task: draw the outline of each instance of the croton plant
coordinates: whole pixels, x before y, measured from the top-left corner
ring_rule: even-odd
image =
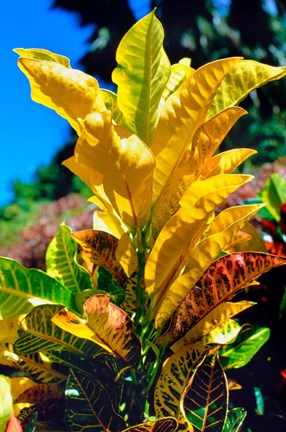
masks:
[[[253,204],[223,207],[225,200],[242,185],[252,180],[252,176],[233,171],[256,151],[243,148],[218,153],[219,146],[232,127],[247,112],[236,105],[254,89],[286,75],[286,67],[274,67],[239,57],[220,59],[194,69],[186,57],[172,66],[164,50],[162,27],[153,10],[130,29],[119,44],[116,55],[117,66],[111,75],[118,92],[101,89],[95,78],[72,68],[67,58],[43,49],[14,49],[19,56],[18,65],[30,82],[33,100],[53,109],[71,124],[78,136],[73,156],[62,163],[90,187],[94,209],[93,228],[73,233],[63,222],[47,250],[45,271],[25,268],[14,260],[2,257],[0,263],[1,362],[10,373],[0,378],[0,431],[22,430],[29,431],[40,430],[159,432],[183,431],[234,432],[240,429],[246,415],[243,407],[233,408],[229,402],[230,383],[227,377],[229,369],[245,366],[268,339],[269,329],[241,325],[236,315],[255,305],[249,301],[235,301],[235,295],[255,283],[259,276],[272,268],[286,264],[286,258],[264,252],[260,237],[248,222],[264,204]]]

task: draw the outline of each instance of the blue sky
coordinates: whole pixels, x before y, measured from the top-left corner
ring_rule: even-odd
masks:
[[[11,198],[11,181],[18,177],[24,180],[30,180],[33,173],[39,165],[49,163],[57,148],[61,147],[69,134],[69,127],[67,122],[49,109],[32,101],[30,97],[30,87],[27,79],[17,67],[17,55],[11,50],[18,47],[29,48],[34,47],[47,49],[65,55],[70,58],[72,67],[79,67],[78,61],[87,49],[87,40],[93,28],[79,28],[77,15],[50,8],[53,0],[29,0],[27,1],[5,1],[1,7],[0,22],[0,59],[1,105],[0,125],[1,129],[0,147],[1,151],[0,166],[0,205],[6,202]]]

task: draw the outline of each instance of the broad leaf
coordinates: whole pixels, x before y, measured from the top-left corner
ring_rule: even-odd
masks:
[[[105,105],[100,93],[99,86],[97,80],[91,76],[81,71],[71,68],[59,63],[54,60],[41,60],[27,57],[20,57],[18,61],[18,65],[22,72],[26,75],[30,82],[31,88],[31,96],[34,101],[42,104],[54,110],[61,116],[66,119],[79,135],[80,131],[79,118],[84,118],[91,112],[105,110]]]
[[[79,317],[65,309],[61,311],[53,317],[52,321],[58,326],[64,330],[76,336],[93,341],[114,355],[121,358],[128,363],[136,364],[140,354],[140,343],[133,331],[133,322],[119,307],[111,303],[108,295],[98,294],[88,299],[84,306],[85,320],[80,319]]]
[[[75,161],[86,166],[99,173],[102,177],[102,182],[106,196],[107,196],[116,212],[127,226],[133,229],[144,226],[148,218],[151,204],[152,184],[152,178],[155,165],[155,160],[153,155],[146,145],[136,135],[132,135],[127,131],[113,125],[110,111],[108,111],[88,115],[82,124],[82,131],[75,150]]]
[[[59,383],[66,382],[68,370],[63,367],[61,370],[58,370],[58,364],[57,366],[46,357],[40,353],[34,353],[36,354],[23,355],[19,355],[17,364],[20,370],[25,376],[29,376],[33,381],[41,383]]]
[[[262,328],[252,329],[249,331],[244,332],[242,331],[237,340],[230,346],[222,348],[220,352],[220,358],[222,366],[226,369],[237,368],[243,367],[250,362],[253,357],[267,341],[270,336],[270,329],[268,328],[260,327]]]
[[[0,257],[0,317],[8,319],[27,313],[33,309],[32,303],[33,299],[38,299],[45,303],[61,304],[70,307],[74,307],[74,299],[70,290],[54,279],[42,271],[34,269],[27,269],[15,261],[11,259]]]
[[[195,287],[191,288],[184,299],[177,308],[172,317],[170,326],[167,335],[169,341],[174,341],[178,340],[196,324],[200,320],[219,305],[231,299],[240,290],[250,284],[262,274],[275,267],[286,264],[286,258],[276,256],[263,253],[251,252],[235,253],[223,256],[215,261],[202,276]]]
[[[153,11],[136,23],[125,35],[122,39],[118,47],[116,55],[117,67],[113,72],[112,77],[113,81],[118,85],[117,98],[117,102],[120,110],[123,114],[124,122],[128,129],[135,133],[149,146],[159,119],[159,104],[161,96],[170,74],[170,64],[163,47],[163,39],[164,33],[161,24],[155,16],[155,11]]]
[[[120,285],[124,285],[127,279],[127,277],[122,267],[116,259],[116,252],[118,245],[118,239],[110,234],[103,232],[89,229],[72,233],[72,236],[81,247],[81,254],[83,259],[87,264],[91,264],[91,263],[104,268],[110,272]]]
[[[205,348],[201,345],[195,344],[182,347],[178,352],[168,357],[165,361],[155,387],[154,398],[155,396],[155,411],[157,417],[172,416],[178,419],[180,425],[185,424],[185,420],[182,415],[180,407],[182,394],[188,383],[193,370],[196,365],[201,359],[205,352]]]
[[[147,422],[133,426],[121,432],[173,432],[177,430],[177,428],[178,424],[176,419],[172,417],[165,417],[149,422]]]
[[[6,377],[2,375],[0,375],[0,404],[1,408],[0,413],[0,432],[5,432],[7,423],[13,410],[13,402],[11,392],[11,387],[9,378]]]
[[[210,118],[217,113],[228,107],[236,105],[246,97],[250,92],[259,87],[266,84],[271,81],[279,79],[286,75],[286,67],[275,67],[271,66],[251,60],[243,60],[243,61],[233,66],[222,81],[217,91],[211,107],[208,114],[208,118]]]
[[[115,432],[120,432],[126,427],[124,420],[116,411],[112,401],[112,396],[102,383],[97,378],[77,372],[71,370],[66,389],[66,399],[67,403],[66,416],[66,420],[69,426],[69,431],[98,431],[98,432],[111,430]]]
[[[183,401],[183,405],[184,413],[187,419],[194,427],[194,432],[216,432],[222,430],[227,415],[228,403],[228,395],[227,380],[217,356],[207,357],[199,366],[196,370],[184,392]]]
[[[22,392],[14,401],[14,403],[41,403],[47,400],[52,399],[60,399],[64,397],[64,393],[65,385],[62,383],[51,383],[49,384],[37,384]]]
[[[46,254],[46,260],[47,274],[59,281],[75,295],[80,291],[92,288],[92,284],[89,276],[87,272],[77,261],[78,247],[71,235],[71,229],[64,224],[61,224],[58,232],[49,245]]]
[[[256,153],[256,151],[252,149],[246,149],[240,148],[242,149],[233,149],[228,151],[222,152],[214,156],[205,163],[201,172],[201,175],[203,178],[217,175],[222,174],[232,173],[236,168],[248,158]]]

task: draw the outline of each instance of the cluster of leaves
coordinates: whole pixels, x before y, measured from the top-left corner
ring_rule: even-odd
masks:
[[[48,106],[67,119],[78,135],[74,155],[63,163],[93,191],[90,201],[101,209],[94,212],[93,229],[72,232],[63,224],[47,249],[46,272],[26,268],[10,258],[0,258],[0,298],[3,334],[1,342],[2,363],[27,377],[11,378],[11,398],[5,400],[4,423],[13,409],[22,428],[47,427],[51,429],[122,431],[239,431],[246,415],[244,408],[233,408],[229,403],[229,387],[226,371],[246,365],[269,337],[269,328],[246,328],[234,317],[254,305],[248,300],[233,301],[235,295],[252,285],[262,273],[286,264],[286,257],[260,252],[258,235],[247,223],[262,207],[256,203],[219,209],[230,195],[253,178],[249,175],[232,172],[255,151],[247,149],[236,149],[217,154],[216,151],[232,127],[245,111],[236,105],[254,89],[286,75],[286,67],[274,67],[237,57],[213,61],[194,71],[187,58],[172,66],[163,48],[163,29],[153,10],[129,30],[120,43],[116,54],[117,66],[112,75],[118,94],[100,88],[96,79],[71,67],[66,57],[39,49],[17,49],[20,68],[30,80],[33,100]],[[78,246],[81,252],[82,266],[78,258]],[[7,391],[7,379],[2,380]]]

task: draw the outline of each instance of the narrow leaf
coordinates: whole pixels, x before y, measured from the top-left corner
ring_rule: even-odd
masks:
[[[68,68],[70,68],[70,61],[67,57],[57,54],[45,49],[41,49],[37,48],[29,49],[17,48],[13,50],[15,52],[22,57],[27,58],[52,61],[58,63],[59,63]]]
[[[228,414],[222,432],[239,432],[240,430],[247,413],[243,408],[235,408],[228,412]]]
[[[173,432],[177,430],[177,428],[178,424],[176,419],[172,417],[165,417],[149,422],[147,422],[133,426],[121,432]]]
[[[164,89],[170,74],[170,64],[166,54],[163,48],[163,39],[164,33],[161,24],[155,16],[155,11],[153,11],[137,22],[125,35],[118,46],[116,55],[117,67],[113,72],[112,77],[113,81],[118,85],[117,100],[120,111],[123,112],[124,122],[128,129],[135,133],[149,146],[159,119],[159,102]]]
[[[0,257],[0,315],[4,318],[9,319],[27,313],[34,308],[30,300],[39,299],[47,303],[62,304],[73,308],[74,299],[70,290],[42,271],[34,269],[27,269],[15,261],[11,259]]]

